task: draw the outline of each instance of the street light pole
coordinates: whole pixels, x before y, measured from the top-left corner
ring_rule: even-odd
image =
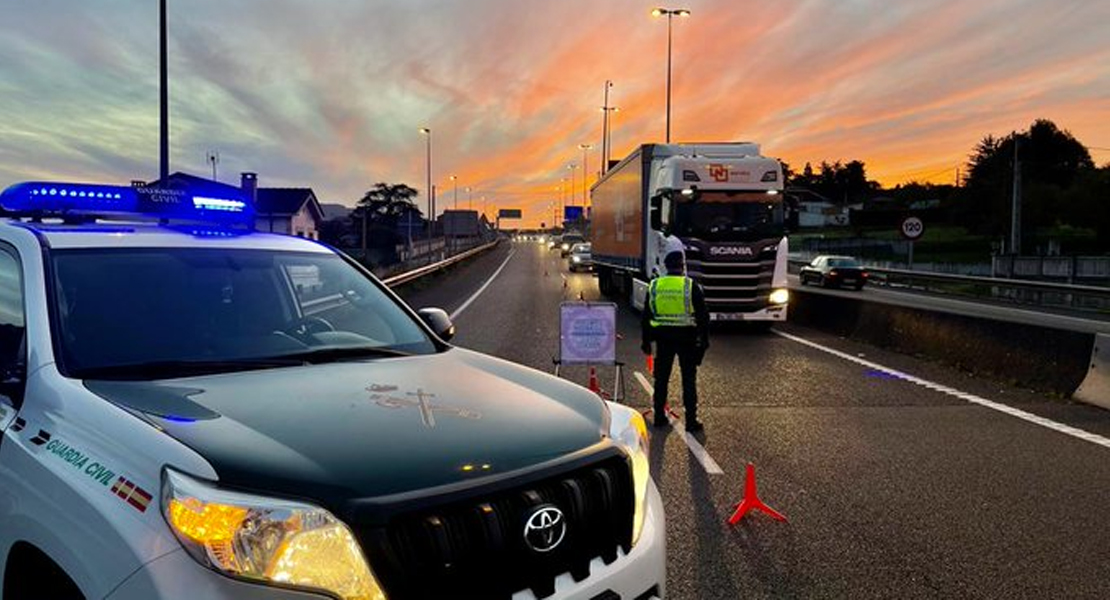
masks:
[[[451,175],[450,179],[453,183],[453,193],[454,197],[453,204],[453,209],[457,211],[458,197],[458,193],[457,195],[458,190],[457,179],[458,179],[456,175]]]
[[[168,121],[169,117],[168,98],[168,72],[167,49],[167,0],[160,0],[160,7],[160,181],[162,186],[168,185],[169,165],[169,130]]]
[[[571,171],[571,181],[568,195],[570,200],[570,205],[572,206],[576,205],[574,200],[576,186],[575,181],[575,171],[578,165],[574,163],[570,163],[567,168]]]
[[[603,174],[607,171],[608,163],[608,141],[609,119],[609,92],[613,85],[612,81],[606,79],[604,91],[604,102],[601,109],[603,112],[603,126],[602,137],[601,156],[602,164],[601,173]]]
[[[657,8],[652,11],[652,16],[666,16],[668,25],[667,52],[667,72],[666,95],[666,136],[665,141],[669,144],[671,140],[671,98],[672,76],[672,20],[674,16],[688,17],[691,11],[684,9],[675,9]]]
[[[587,206],[588,175],[589,171],[588,166],[588,152],[592,147],[592,145],[583,143],[579,145],[583,152],[583,170],[584,174],[583,181],[583,207]]]
[[[428,209],[429,213],[428,222],[428,238],[432,238],[432,229],[435,217],[434,212],[432,185],[432,142],[431,135],[432,133],[430,128],[425,127],[420,129],[420,132],[426,136],[426,188]]]
[[[473,192],[472,187],[468,187],[467,186],[466,191],[468,194],[468,207],[467,205],[468,210],[472,210],[472,201],[473,197],[472,190]]]

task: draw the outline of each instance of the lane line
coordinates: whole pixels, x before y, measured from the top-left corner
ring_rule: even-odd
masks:
[[[514,247],[506,258],[498,268],[481,287],[453,312],[449,316],[452,321],[456,320],[460,314],[464,312],[493,282],[507,265],[516,252]]]
[[[883,372],[897,378],[989,409],[994,410],[1084,441],[1110,448],[1110,439],[1081,429],[1060,423],[1047,418],[947,386],[929,381],[819,344],[803,338],[776,330],[772,330],[776,335],[860,365]]]
[[[722,475],[725,473],[718,464],[696,438],[689,432],[682,431],[683,438],[691,453],[709,475]],[[635,371],[634,376],[648,394],[650,399],[653,393],[653,388],[651,384],[641,372]],[[677,428],[682,425],[680,421],[668,415],[672,427]]]

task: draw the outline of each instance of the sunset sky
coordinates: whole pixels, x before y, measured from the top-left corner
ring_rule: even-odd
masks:
[[[524,208],[526,225],[537,225],[571,163],[582,163],[581,143],[592,143],[589,171],[598,169],[604,80],[613,79],[612,103],[620,108],[613,126],[614,158],[621,158],[639,143],[663,140],[667,21],[649,15],[654,3],[637,0],[170,0],[171,169],[211,175],[206,152],[220,152],[219,179],[237,183],[240,170],[257,171],[262,186],[311,186],[321,201],[352,205],[375,181],[404,182],[425,192],[425,125],[433,130],[434,178],[441,188],[440,208],[452,204],[450,174],[458,174],[461,205],[470,186],[476,205]],[[1110,163],[1110,2],[1099,0],[691,0],[669,7],[691,9],[692,17],[674,22],[673,138],[677,141],[753,140],[800,171],[806,161],[863,159],[871,177],[889,185],[909,180],[952,182],[974,144],[986,134],[1004,135],[1044,116],[1090,146],[1097,164]],[[121,182],[158,176],[158,3],[153,0],[0,0],[0,188],[19,180],[40,179]],[[582,196],[580,167],[575,197]]]

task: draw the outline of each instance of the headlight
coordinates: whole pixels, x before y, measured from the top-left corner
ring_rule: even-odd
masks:
[[[610,437],[628,453],[631,459],[635,497],[635,510],[633,523],[632,544],[636,545],[642,532],[645,517],[647,489],[650,478],[648,436],[646,424],[640,413],[621,404],[609,403],[610,412]]]
[[[582,259],[578,256],[573,256],[572,258],[573,262],[578,263],[580,263]]]
[[[784,304],[788,303],[790,295],[788,289],[775,289],[771,294],[769,298],[771,303],[776,304]]]
[[[272,583],[325,591],[346,600],[385,600],[385,596],[362,554],[360,547],[347,527],[326,510],[306,504],[221,490],[171,470],[165,470],[161,502],[165,519],[185,549],[200,563],[223,574],[260,583]]]

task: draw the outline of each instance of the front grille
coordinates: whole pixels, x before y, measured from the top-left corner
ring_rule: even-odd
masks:
[[[697,243],[687,245],[688,274],[701,284],[705,293],[706,302],[710,311],[732,310],[750,312],[760,310],[768,306],[777,251],[775,246],[769,244],[749,258],[733,257],[709,257]]]
[[[590,576],[590,561],[599,558],[607,565],[617,559],[619,549],[630,551],[635,496],[628,460],[620,453],[584,467],[486,495],[473,495],[468,499],[402,513],[391,518],[384,527],[361,529],[358,536],[390,600],[456,598],[509,599],[513,593],[530,588],[538,599],[554,595],[556,577],[567,572],[578,582]],[[553,505],[562,511],[567,525],[564,540],[553,550],[541,554],[528,546],[524,537],[525,522],[538,506]]]

